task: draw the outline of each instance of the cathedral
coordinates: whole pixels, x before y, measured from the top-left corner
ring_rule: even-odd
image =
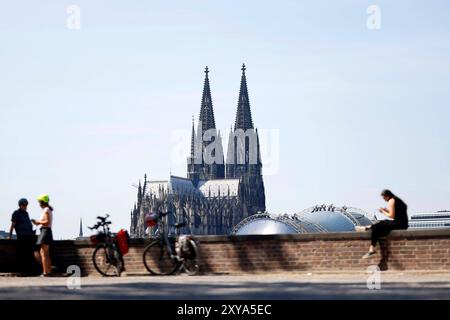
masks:
[[[235,122],[229,134],[226,158],[223,151],[222,138],[220,132],[216,127],[209,77],[209,68],[205,68],[205,77],[197,130],[192,120],[191,146],[190,154],[187,160],[187,178],[170,175],[168,180],[148,181],[146,175],[143,183],[139,182],[137,200],[131,213],[131,223],[130,232],[132,237],[143,237],[145,233],[144,217],[149,212],[170,212],[167,223],[186,222],[183,233],[211,235],[231,234],[233,227],[246,218],[257,213],[265,212],[265,192],[262,174],[262,164],[258,132],[253,124],[248,92],[245,65],[243,65]]]

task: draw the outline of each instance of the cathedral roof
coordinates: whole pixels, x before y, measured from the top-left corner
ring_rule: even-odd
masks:
[[[169,180],[148,181],[147,186],[147,192],[158,196],[161,191],[167,193],[195,193],[200,192],[204,197],[233,196],[238,196],[239,179],[219,179],[204,181],[200,181],[198,188],[195,188],[191,180],[181,177],[171,175]]]
[[[198,191],[194,186],[191,180],[184,178],[176,176],[170,176],[170,182],[169,187],[171,192],[174,193],[178,193],[182,194],[185,193],[198,192]]]
[[[214,179],[216,180],[201,181],[199,184],[199,189],[202,194],[206,197],[231,196],[237,196],[238,194],[239,183],[239,179]]]

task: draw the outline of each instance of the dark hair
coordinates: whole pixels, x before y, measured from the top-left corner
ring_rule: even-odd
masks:
[[[382,190],[381,194],[382,196],[386,196],[392,198],[396,196],[390,191],[391,190],[385,189],[383,190]]]
[[[38,202],[45,204],[51,211],[54,211],[53,207],[48,203],[41,201]]]
[[[19,200],[18,203],[19,206],[24,206],[28,205],[28,203],[27,199],[23,198]]]

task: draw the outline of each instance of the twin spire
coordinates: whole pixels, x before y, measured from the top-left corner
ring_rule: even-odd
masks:
[[[249,98],[247,86],[247,82],[245,72],[246,68],[244,63],[241,68],[242,72],[238,104],[234,129],[242,129],[245,131],[248,129],[253,129],[252,115],[251,114]]]
[[[259,153],[259,144],[258,133],[254,128],[250,106],[247,84],[246,73],[246,67],[244,63],[241,69],[242,71],[238,102],[234,126],[234,130],[231,128],[227,154],[227,161],[225,162],[220,132],[217,132],[214,114],[209,77],[209,69],[206,65],[204,84],[198,126],[196,132],[194,122],[194,117],[192,120],[191,155],[188,159],[188,178],[194,182],[194,186],[199,180],[205,180],[229,178],[239,178],[247,174],[260,174],[261,161]],[[250,145],[250,139],[252,135],[256,135],[257,162],[253,163],[250,159],[253,152],[253,146]],[[244,130],[246,137],[245,144],[238,143],[234,135],[239,130]],[[210,163],[209,153],[206,162],[204,150],[214,141],[216,143],[210,151],[215,162]],[[205,141],[204,138],[207,130],[213,130],[211,140]]]
[[[237,110],[235,119],[234,130],[239,129],[245,130],[254,128],[252,118],[248,93],[246,75],[245,73],[246,67],[244,63],[241,68],[242,72],[240,87]],[[216,129],[213,106],[212,102],[210,85],[209,80],[209,69],[206,65],[205,72],[205,77],[200,112],[198,129],[202,134],[207,130],[212,129]]]
[[[206,65],[205,72],[205,76],[204,85],[201,103],[201,107],[199,119],[199,130],[202,134],[206,131],[210,129],[214,129],[216,128],[213,108],[211,94],[211,92],[208,75],[209,71],[208,67]]]

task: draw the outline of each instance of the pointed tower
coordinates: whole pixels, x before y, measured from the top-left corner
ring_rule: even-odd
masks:
[[[139,208],[141,204],[142,203],[143,195],[142,191],[141,180],[139,180],[138,191],[137,200],[137,204]]]
[[[196,132],[195,132],[194,117],[192,117],[192,121],[191,144],[191,152],[187,162],[187,178],[191,180],[194,186],[197,187],[200,178],[201,168],[201,154],[199,150],[198,138]]]
[[[205,71],[205,75],[204,86],[202,96],[200,113],[199,118],[199,131],[201,132],[202,136],[206,130],[212,129],[216,128],[213,108],[209,78],[209,69],[206,65]]]
[[[254,127],[251,112],[247,84],[245,63],[241,69],[242,73],[234,129],[230,133],[228,145],[226,167],[226,178],[231,179],[240,179],[243,188],[242,195],[247,206],[247,211],[249,215],[256,213],[259,211],[265,211],[265,193],[262,172],[262,165],[258,132]]]
[[[227,154],[226,163],[226,175],[225,175],[227,179],[234,178],[235,176],[235,172],[236,154],[236,150],[235,146],[237,142],[237,140],[234,135],[234,133],[233,126],[230,126],[230,130],[228,138]]]
[[[262,175],[262,164],[260,155],[258,131],[254,129],[249,99],[246,75],[245,73],[246,69],[245,64],[243,64],[239,94],[234,129],[230,133],[228,145],[226,167],[226,178],[240,178],[251,172],[256,175]]]
[[[147,191],[147,182],[148,182],[147,178],[147,174],[145,172],[144,177],[144,183],[142,191],[142,197],[144,197]]]
[[[82,238],[83,236],[83,229],[82,222],[82,218],[80,218],[80,227],[79,234],[79,238]]]
[[[241,69],[242,73],[240,87],[236,116],[234,129],[241,129],[245,131],[249,129],[253,129],[253,124],[248,93],[246,76],[245,71],[247,70],[244,63]]]
[[[196,186],[200,180],[220,179],[225,177],[225,166],[224,164],[222,142],[216,128],[209,78],[209,69],[206,65],[205,72],[205,77],[200,110],[197,132],[195,133],[194,124],[192,128],[191,145],[191,155],[188,159],[188,177]],[[213,148],[210,155],[205,154],[205,150],[211,150],[207,147],[214,143],[217,148]]]

